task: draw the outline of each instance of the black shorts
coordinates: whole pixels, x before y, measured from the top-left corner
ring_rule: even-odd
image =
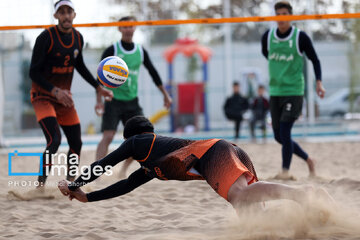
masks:
[[[122,121],[123,125],[125,125],[126,121],[129,119],[134,116],[141,115],[143,116],[142,108],[140,106],[138,102],[138,98],[133,99],[135,100],[128,101],[124,101],[113,99],[113,100],[109,102],[105,102],[105,111],[102,117],[102,121],[101,130],[102,132],[106,130],[112,130],[116,131],[120,120]]]
[[[303,96],[271,96],[270,99],[270,110],[272,121],[272,125],[273,129],[277,129],[280,128],[280,122],[292,122],[296,120],[301,114],[302,112],[303,100]]]

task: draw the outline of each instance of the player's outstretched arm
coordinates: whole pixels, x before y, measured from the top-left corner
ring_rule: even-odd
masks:
[[[103,200],[120,196],[130,192],[136,188],[144,184],[152,179],[152,178],[146,175],[144,169],[141,168],[131,174],[128,179],[122,180],[106,188],[97,191],[91,192],[86,194],[79,188],[73,191],[69,190],[67,181],[63,180],[59,182],[58,187],[62,194],[69,197],[70,200],[74,199],[74,198],[81,202],[90,202]]]
[[[140,168],[134,172],[126,179],[120,181],[103,189],[89,193],[87,194],[87,198],[89,202],[98,201],[116,197],[123,195],[128,193],[151,180],[152,180],[152,177],[150,177],[145,174],[145,170],[141,168]]]
[[[79,188],[78,188],[74,191],[70,191],[68,187],[69,182],[65,180],[63,180],[58,183],[58,187],[61,192],[64,196],[68,196],[70,200],[74,199],[74,198],[81,202],[88,202],[88,200],[86,194]]]

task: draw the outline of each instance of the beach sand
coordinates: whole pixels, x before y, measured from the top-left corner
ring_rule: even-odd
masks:
[[[8,155],[2,154],[0,164],[0,239],[94,239],[133,239],[139,240],[162,239],[322,239],[356,240],[360,238],[360,144],[355,142],[312,143],[305,142],[300,143],[308,153],[316,159],[318,178],[309,179],[306,164],[297,157],[293,158],[291,173],[298,179],[294,181],[270,180],[280,171],[281,161],[281,148],[277,143],[257,144],[238,144],[251,156],[260,179],[295,185],[309,184],[318,187],[323,187],[330,193],[338,204],[337,210],[315,198],[311,208],[305,209],[290,200],[274,201],[266,203],[265,210],[251,209],[241,212],[239,218],[229,203],[219,196],[203,181],[191,181],[185,182],[153,180],[130,193],[113,199],[91,203],[81,203],[75,200],[70,201],[59,193],[55,185],[62,177],[50,176],[48,180],[49,186],[41,193],[35,191],[32,185],[37,177],[8,176]],[[84,191],[93,191],[109,185],[119,180],[117,172],[120,166],[115,168],[113,176],[103,176],[95,182],[83,187]],[[81,157],[81,165],[89,165],[94,159],[95,151],[83,151]],[[137,169],[139,165],[134,162],[130,167],[128,174]],[[8,191],[18,194],[29,201],[20,200]],[[19,166],[26,170],[31,164]],[[13,167],[19,167],[16,163]]]

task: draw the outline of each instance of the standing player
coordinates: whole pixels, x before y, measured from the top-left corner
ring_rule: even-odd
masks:
[[[287,21],[279,21],[276,28],[268,30],[262,37],[262,53],[268,60],[270,79],[270,109],[275,140],[282,144],[282,172],[275,177],[282,179],[293,179],[293,177],[288,173],[293,153],[303,159],[308,165],[310,175],[315,175],[314,161],[308,155],[296,142],[291,139],[291,130],[295,121],[300,115],[302,110],[304,90],[304,78],[303,74],[304,54],[312,61],[314,68],[316,79],[316,91],[319,97],[323,98],[325,93],[321,80],[321,69],[320,62],[314,49],[311,41],[306,33],[293,26]],[[292,15],[292,7],[287,1],[282,1],[275,4],[275,9],[276,15]]]
[[[120,119],[125,126],[126,121],[132,117],[138,115],[143,115],[142,109],[139,104],[138,95],[138,77],[141,64],[144,64],[151,76],[155,84],[163,95],[164,99],[164,105],[167,109],[170,107],[172,100],[165,89],[158,73],[154,67],[146,50],[141,45],[133,43],[133,35],[136,29],[136,26],[122,26],[117,29],[122,33],[121,40],[116,42],[105,50],[102,56],[102,59],[115,55],[120,57],[127,63],[129,70],[129,76],[126,82],[120,87],[112,90],[114,94],[113,101],[105,103],[105,109],[97,109],[101,112],[104,112],[102,119],[102,124],[101,129],[103,133],[102,139],[98,145],[96,155],[97,160],[103,158],[107,153],[109,144],[111,143],[115,135]],[[127,168],[131,162],[131,159],[130,159],[124,163],[121,173],[121,175],[125,175]],[[120,21],[136,21],[136,18],[132,16],[121,17]]]
[[[82,54],[82,48],[84,43],[82,35],[71,26],[76,15],[72,2],[68,0],[61,0],[55,3],[55,12],[54,16],[58,21],[58,25],[45,30],[39,35],[34,46],[30,69],[30,76],[32,80],[31,101],[35,111],[37,119],[41,127],[46,138],[47,145],[43,160],[47,154],[50,160],[53,153],[56,153],[61,142],[61,136],[59,124],[63,130],[69,144],[68,161],[71,154],[80,155],[82,143],[81,138],[80,122],[75,108],[70,90],[74,71],[74,67],[83,78],[96,89],[97,94],[112,99],[112,92],[105,89],[98,84],[85,65]],[[44,185],[47,178],[46,169],[49,171],[51,167],[51,163],[44,162],[44,166],[38,179],[40,186]],[[69,172],[70,165],[68,162],[68,172],[67,179],[72,180],[75,176]]]

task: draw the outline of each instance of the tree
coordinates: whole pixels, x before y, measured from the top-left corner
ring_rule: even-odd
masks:
[[[177,5],[175,2],[168,0],[155,0],[150,1],[142,0],[135,0],[131,1],[121,0],[114,0],[115,2],[124,6],[128,10],[126,15],[132,15],[136,17],[139,21],[148,20],[172,19],[176,18],[174,9],[177,9]],[[178,29],[171,26],[158,26],[150,29],[150,42],[152,45],[163,44],[170,44],[174,42],[178,37]],[[150,11],[146,11],[147,8]],[[119,16],[116,17],[119,18]]]
[[[172,0],[135,0],[131,1],[119,0],[114,0],[116,3],[124,5],[129,10],[128,12],[136,16],[143,15],[146,19],[141,20],[178,19],[205,18],[221,18],[223,15],[223,4],[221,0],[214,4],[203,7],[201,0],[176,1]],[[154,44],[171,43],[179,36],[183,35],[201,39],[205,42],[218,42],[223,40],[222,24],[214,25],[208,25],[198,24],[191,26],[187,25],[175,26],[163,26],[152,28],[151,41]],[[307,1],[297,0],[293,0],[294,14],[323,14],[331,12],[334,9],[338,8],[340,3],[345,12],[356,12],[356,1],[350,0],[313,0]],[[348,33],[352,31],[351,24],[345,20],[331,19],[323,21],[311,21],[310,29],[313,33],[314,40],[346,40]],[[273,0],[251,0],[247,1],[239,0],[231,0],[231,17],[265,16],[273,14]],[[269,24],[248,22],[239,24],[232,24],[232,39],[235,41],[258,41],[263,33],[267,29]],[[143,11],[145,5],[149,13],[146,18]],[[308,22],[296,22],[295,24],[304,25]]]

